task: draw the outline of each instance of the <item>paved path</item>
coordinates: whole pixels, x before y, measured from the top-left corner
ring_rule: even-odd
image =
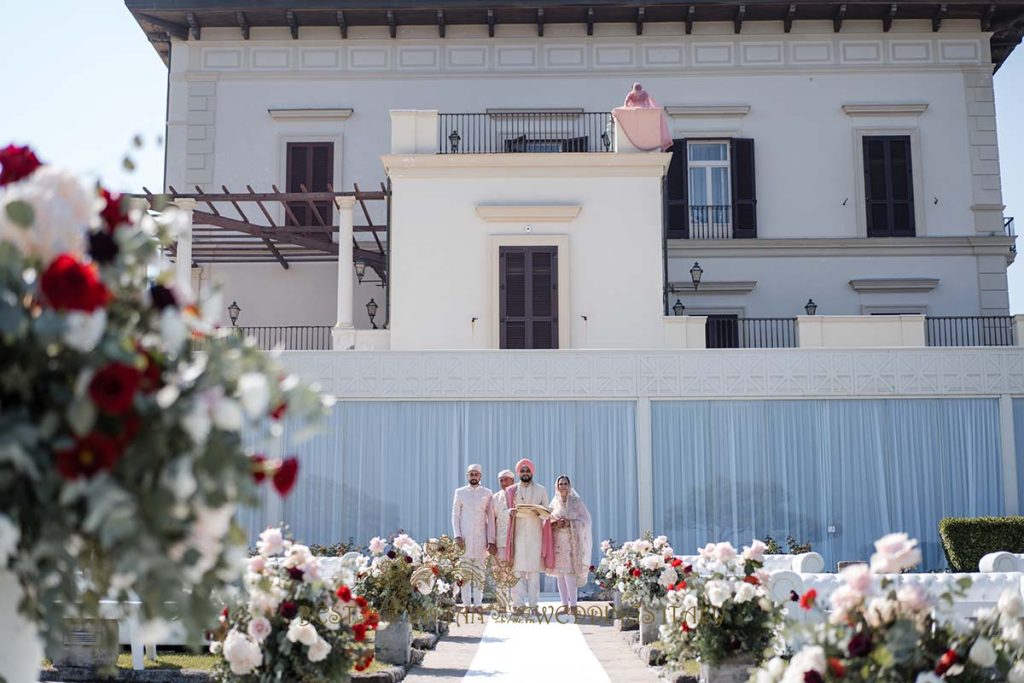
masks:
[[[488,618],[482,624],[479,619],[453,626],[448,635],[440,641],[436,650],[427,653],[422,665],[413,669],[405,680],[409,683],[472,682],[494,680],[503,683],[540,683],[553,680],[586,683],[656,683],[660,680],[655,672],[642,664],[613,627],[610,620],[598,619],[580,620],[579,624],[565,623],[565,618],[552,618],[546,622],[513,622]],[[592,611],[603,603],[584,603]],[[548,602],[541,605],[553,610],[558,604]]]

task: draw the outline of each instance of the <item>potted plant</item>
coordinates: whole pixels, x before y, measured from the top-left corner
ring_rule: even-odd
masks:
[[[682,562],[674,557],[674,552],[665,536],[654,537],[649,531],[643,538],[623,543],[622,547],[609,560],[609,577],[613,572],[617,579],[617,587],[622,595],[622,604],[638,608],[642,643],[648,644],[658,639],[659,629],[664,622],[664,603],[669,586],[676,584]]]

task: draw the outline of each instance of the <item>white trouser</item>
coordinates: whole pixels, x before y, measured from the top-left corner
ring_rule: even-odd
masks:
[[[462,561],[463,565],[470,570],[468,573],[471,578],[463,582],[461,589],[462,604],[467,607],[471,605],[481,606],[483,602],[484,587],[485,587],[483,568],[484,560],[474,560],[463,558]]]
[[[517,572],[520,578],[513,591],[513,598],[515,606],[520,607],[528,606],[532,608],[538,607],[540,582],[540,576],[539,572]]]
[[[557,585],[560,598],[562,605],[566,605],[572,607],[576,607],[577,597],[577,590],[576,575],[557,575]]]

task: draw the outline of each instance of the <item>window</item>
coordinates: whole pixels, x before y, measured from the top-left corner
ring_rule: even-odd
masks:
[[[286,178],[286,192],[305,192],[328,192],[333,183],[333,143],[325,142],[299,143],[287,143]],[[286,216],[286,224],[290,226],[319,226],[321,222],[328,227],[333,224],[333,206],[331,201],[315,202],[316,215],[307,202],[288,202],[289,215]]]
[[[674,140],[673,153],[665,183],[665,218],[668,238],[711,239],[756,238],[756,206],[754,174],[753,140],[736,138],[728,140],[682,139]]]
[[[915,236],[915,223],[913,199],[913,182],[911,164],[911,145],[909,136],[864,136],[863,143],[867,231],[868,237]]]
[[[499,248],[500,332],[500,348],[505,349],[558,349],[557,271],[557,247],[551,246],[533,247],[511,247],[503,246]]]

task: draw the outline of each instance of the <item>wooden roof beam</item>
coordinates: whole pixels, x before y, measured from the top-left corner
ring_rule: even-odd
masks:
[[[841,4],[838,9],[833,21],[834,32],[837,33],[841,31],[843,21],[844,21],[847,11],[847,4]]]
[[[293,39],[298,39],[298,31],[299,27],[298,23],[297,18],[294,12],[290,10],[286,12],[286,19],[290,29],[291,34]]]
[[[344,13],[345,12],[338,10],[336,17],[337,24],[339,28],[342,39],[347,39],[348,35],[348,27]]]
[[[200,40],[201,38],[201,27],[198,20],[193,12],[187,12],[186,17],[190,30],[191,39]]]
[[[537,33],[538,37],[543,37],[544,33],[544,8],[537,8]]]
[[[444,11],[439,9],[437,11],[438,33],[440,38],[446,38],[446,28]]]
[[[896,3],[892,3],[883,21],[883,32],[888,32],[891,30],[893,22],[898,10],[898,6]]]
[[[641,7],[637,9],[636,22],[636,35],[641,36],[643,32],[645,17],[645,7]]]
[[[289,265],[275,246],[268,238],[264,237],[262,241],[266,247],[275,257],[285,270],[289,269]],[[242,220],[248,223],[250,222],[248,218],[244,213],[237,201],[233,200],[230,202],[237,212]],[[231,193],[225,185],[222,185],[222,190],[226,195]]]
[[[791,3],[788,8],[786,16],[784,20],[784,32],[789,33],[791,32],[796,13],[796,3]]]
[[[944,3],[940,5],[932,19],[932,32],[938,32],[941,27],[943,19],[948,12],[948,5]]]
[[[189,31],[187,27],[171,22],[147,15],[140,15],[140,18],[158,27],[167,33],[169,37],[177,38],[180,40],[187,40]]]
[[[741,33],[743,21],[745,17],[746,11],[746,4],[740,4],[736,16],[734,20],[734,31],[736,35]]]
[[[390,38],[395,39],[397,36],[397,27],[396,18],[393,10],[387,10],[386,14],[386,18],[388,26]]]
[[[196,210],[193,215],[196,223],[215,226],[231,231],[252,235],[258,237],[265,237],[275,238],[274,233],[263,227],[221,216]],[[332,254],[337,254],[337,247],[331,240],[320,240],[306,236],[290,235],[285,238],[281,237],[280,241]]]
[[[691,5],[687,10],[686,23],[685,33],[688,35],[692,34],[694,20],[695,18],[695,6]]]
[[[240,28],[243,39],[248,41],[250,38],[250,26],[244,12],[236,12],[236,20]]]
[[[488,9],[487,12],[488,36],[492,39],[495,35],[495,15],[493,9]]]
[[[996,5],[991,3],[986,10],[982,18],[980,23],[982,31],[988,32],[991,30],[996,9]]]
[[[587,35],[592,37],[594,29],[594,10],[591,6],[587,10],[586,20],[587,28]]]

